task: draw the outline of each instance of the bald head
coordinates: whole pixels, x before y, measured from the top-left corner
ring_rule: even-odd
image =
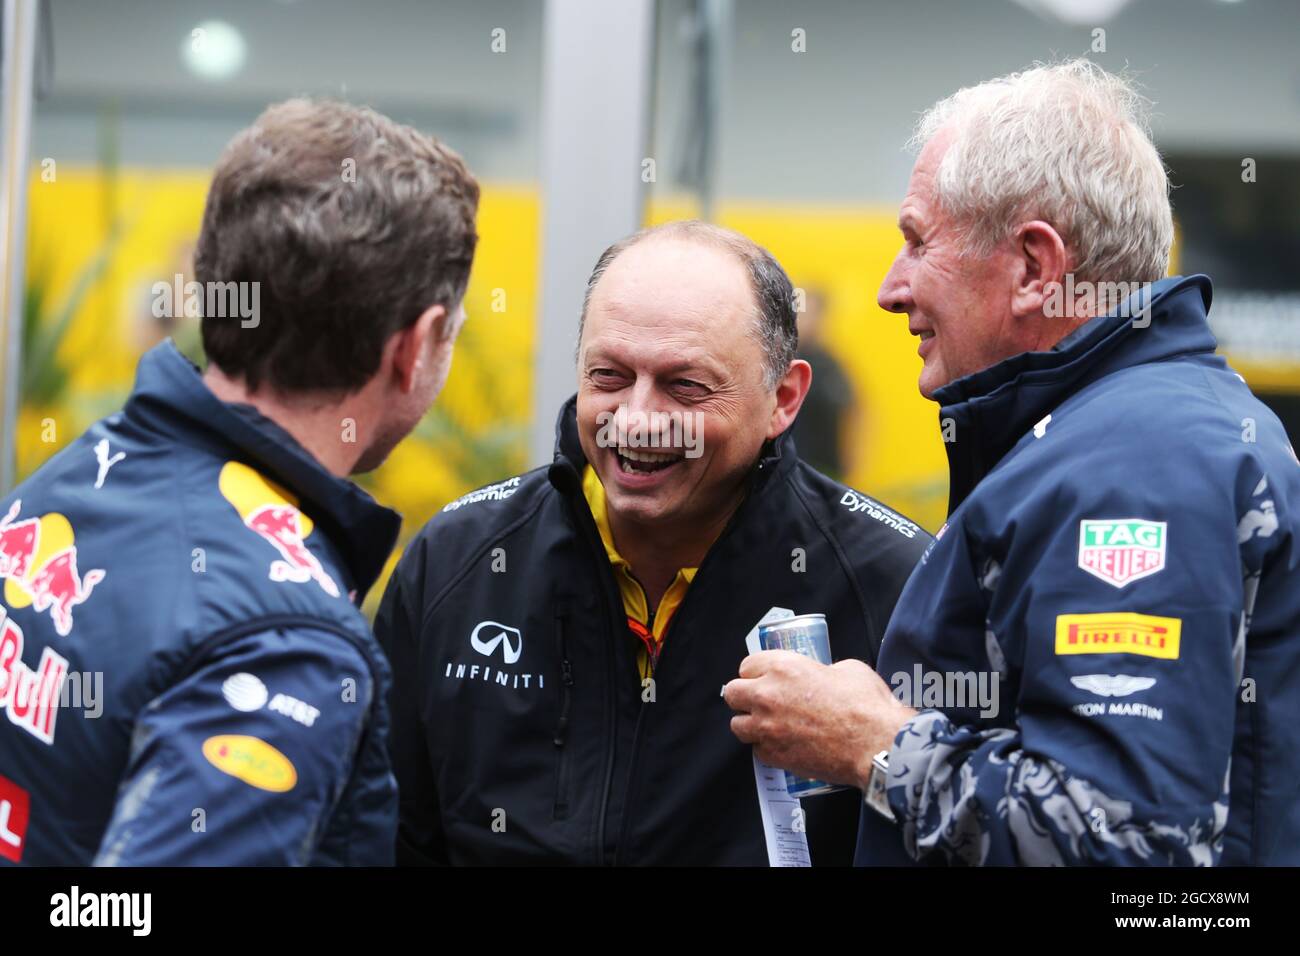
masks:
[[[692,257],[691,248],[700,250],[699,262],[717,259],[702,252],[707,249],[724,255],[742,267],[748,288],[747,309],[752,320],[750,330],[762,351],[764,382],[769,389],[776,387],[795,356],[798,340],[793,288],[786,272],[767,250],[738,232],[697,220],[679,220],[647,228],[614,243],[601,254],[588,280],[579,326],[579,355],[588,316],[595,291],[615,262],[630,250],[645,243],[672,242],[681,250],[678,257],[684,266]],[[666,293],[673,282],[669,278],[662,291]]]

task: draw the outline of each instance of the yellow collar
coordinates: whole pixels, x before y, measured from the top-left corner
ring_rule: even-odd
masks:
[[[627,616],[645,626],[649,620],[648,604],[643,587],[635,577],[631,566],[616,550],[609,523],[604,489],[594,469],[588,464],[584,469],[582,487],[599,532],[609,561],[614,569]],[[661,639],[673,614],[683,599],[698,570],[693,567],[680,569],[664,595],[656,612],[652,633],[657,641]]]

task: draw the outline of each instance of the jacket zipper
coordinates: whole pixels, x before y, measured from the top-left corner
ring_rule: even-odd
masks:
[[[605,680],[605,720],[607,737],[605,769],[595,835],[594,862],[598,865],[605,864],[605,837],[607,810],[613,779],[618,716],[615,695],[616,665],[613,640],[619,631],[616,626],[602,642],[605,646],[606,670],[609,679]],[[612,571],[592,515],[583,495],[578,492],[572,505],[575,511],[602,586],[598,589],[607,624],[615,619],[609,596],[611,586],[616,588]],[[625,629],[625,619],[620,616],[616,623]],[[621,616],[621,599],[618,605]]]
[[[557,752],[556,783],[553,815],[555,819],[566,819],[569,807],[567,780],[569,766],[567,739],[574,682],[572,665],[569,659],[565,634],[563,612],[557,612],[555,618],[556,640],[561,666],[560,710],[553,738],[553,743]]]
[[[604,864],[606,818],[613,777],[618,715],[614,698],[617,675],[613,639],[626,628],[621,601],[619,597],[617,625],[605,642],[608,679],[605,694],[609,741],[606,754],[606,765],[597,828],[596,859],[599,864]],[[610,585],[614,585],[615,596],[618,597],[616,584],[599,533],[584,496],[580,491],[574,497],[581,502],[573,505],[604,584],[600,591],[607,621],[614,620],[609,598]],[[618,850],[626,840],[631,816],[630,800],[642,721],[645,712],[643,703],[634,728],[628,791],[620,837],[615,847],[612,864],[618,865]],[[729,537],[757,489],[752,482],[742,502],[710,550],[696,575],[702,574],[719,545]],[[678,618],[692,598],[689,590],[674,618]],[[760,461],[756,469],[761,472],[767,463]],[[662,648],[656,672],[662,665]],[[640,676],[634,664],[634,672]]]
[[[623,825],[615,850],[614,865],[618,866],[618,852],[628,842],[632,813],[632,798],[635,791],[635,775],[638,767],[639,745],[648,702],[643,699],[634,729],[628,778],[629,782],[625,803]],[[748,493],[746,498],[737,509],[723,531],[714,542],[697,572],[695,582],[700,580],[709,562],[717,552],[720,545],[730,536],[737,524],[741,513],[749,503],[750,497]],[[692,597],[699,587],[693,582],[681,603],[674,613],[668,629],[678,628],[688,607],[693,606]],[[658,658],[650,676],[657,682],[662,670],[663,659],[670,642],[666,638],[659,650]]]

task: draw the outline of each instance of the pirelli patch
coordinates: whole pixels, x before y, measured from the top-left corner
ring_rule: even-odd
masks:
[[[1128,612],[1099,613],[1059,615],[1056,620],[1056,637],[1055,650],[1057,655],[1124,653],[1171,660],[1178,659],[1180,653],[1181,619]]]

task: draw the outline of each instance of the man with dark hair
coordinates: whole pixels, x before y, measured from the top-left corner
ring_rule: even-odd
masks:
[[[263,280],[260,292],[261,308],[275,323],[204,322],[202,343],[210,361],[256,390],[268,378],[282,390],[357,391],[378,372],[385,343],[434,304],[452,316],[464,294],[475,248],[478,187],[457,155],[440,142],[373,112],[334,104],[292,100],[269,109],[258,124],[236,136],[227,149],[212,183],[194,267],[199,283]],[[273,141],[261,131],[269,123],[278,131]]]
[[[376,466],[421,417],[446,379],[475,246],[476,183],[458,156],[438,142],[369,110],[338,103],[294,100],[271,107],[228,146],[214,173],[199,239],[196,268],[208,369],[202,375],[167,341],[142,358],[134,392],[121,412],[97,423],[0,503],[0,703],[10,720],[0,722],[0,861],[41,865],[382,864],[392,861],[397,798],[386,749],[388,666],[357,608],[394,545],[400,520],[345,478]]]
[[[745,655],[746,630],[773,607],[826,614],[834,657],[873,661],[895,600],[929,536],[912,522],[818,473],[798,459],[789,431],[809,387],[810,367],[798,358],[793,291],[784,270],[768,252],[738,233],[700,222],[677,222],[640,232],[611,246],[599,259],[588,284],[578,341],[578,393],[560,411],[554,463],[452,501],[416,538],[392,577],[375,629],[394,666],[392,754],[401,792],[399,863],[767,864],[768,856],[750,749],[734,739],[720,689]],[[814,864],[849,863],[858,817],[856,795],[839,792],[806,800],[806,819],[779,822],[806,831]]]

